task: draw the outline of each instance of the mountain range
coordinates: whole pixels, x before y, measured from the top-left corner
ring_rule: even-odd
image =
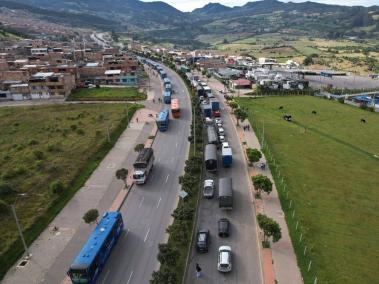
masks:
[[[151,40],[156,42],[163,41],[189,46],[203,44],[197,39],[209,35],[219,35],[240,34],[253,35],[274,32],[288,32],[311,36],[336,37],[351,35],[366,37],[373,37],[378,36],[379,28],[379,6],[371,6],[373,7],[329,5],[312,2],[294,3],[290,2],[286,3],[275,0],[268,0],[249,2],[242,6],[229,7],[216,3],[210,3],[189,13],[182,12],[164,2],[145,2],[137,0],[69,0],[54,1],[48,0],[0,0],[0,7],[26,10],[38,17],[52,21],[76,26],[93,27],[104,30],[114,30],[118,32],[126,32],[137,38]]]

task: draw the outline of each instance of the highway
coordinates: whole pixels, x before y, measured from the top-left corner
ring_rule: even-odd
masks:
[[[172,81],[175,93],[174,97],[180,98],[181,108],[181,119],[170,119],[169,131],[165,132],[158,132],[153,145],[155,160],[154,168],[145,185],[138,186],[134,185],[120,211],[123,217],[125,225],[125,232],[120,238],[105,266],[97,283],[147,284],[151,278],[152,272],[158,268],[157,256],[159,243],[165,242],[167,237],[165,231],[171,221],[171,214],[177,204],[179,188],[178,177],[183,174],[184,166],[188,152],[189,144],[187,139],[191,120],[191,114],[189,96],[184,84],[177,75],[170,70],[166,70]],[[169,104],[164,106],[169,108]]]
[[[224,130],[226,134],[226,139],[232,147],[233,155],[233,163],[231,168],[223,168],[221,158],[221,150],[218,151],[218,158],[219,170],[217,174],[206,173],[207,178],[211,178],[215,180],[216,186],[216,191],[218,188],[218,178],[223,177],[232,177],[234,201],[233,210],[228,213],[218,208],[217,191],[213,199],[207,199],[201,198],[199,208],[197,224],[196,229],[205,228],[210,230],[211,238],[211,242],[209,252],[205,253],[196,253],[195,242],[192,248],[188,270],[186,277],[186,283],[190,284],[195,283],[248,283],[261,284],[263,280],[261,269],[260,253],[258,245],[257,236],[256,218],[254,212],[248,180],[247,170],[239,138],[232,121],[226,110],[224,110],[225,105],[221,103],[221,116],[224,123]],[[221,273],[217,271],[218,253],[218,248],[222,245],[229,245],[232,249],[232,271],[228,273]],[[227,238],[221,238],[217,236],[218,230],[217,221],[224,217],[228,218],[231,223],[231,235]],[[199,263],[203,274],[201,278],[196,279],[195,264]],[[222,101],[221,96],[219,96],[220,103]]]

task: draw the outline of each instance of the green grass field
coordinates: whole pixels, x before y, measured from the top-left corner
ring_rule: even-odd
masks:
[[[29,244],[42,231],[82,185],[112,147],[128,124],[127,113],[130,118],[141,105],[129,105],[128,113],[125,105],[115,104],[91,104],[89,105],[70,105],[0,108],[0,162],[0,184],[6,183],[12,188],[11,192],[0,191],[0,199],[8,204],[16,204],[17,213],[25,232],[25,236]],[[22,247],[17,232],[15,221],[9,212],[4,212],[0,205],[0,225],[1,229],[0,240],[0,280],[8,267],[22,254]],[[61,181],[65,187],[62,193],[54,193],[49,186],[54,181]],[[107,142],[107,128],[109,128],[111,141]]]
[[[319,283],[376,283],[379,276],[379,245],[378,241],[379,231],[379,190],[379,160],[373,156],[379,154],[379,115],[335,102],[313,97],[270,97],[257,99],[242,98],[237,101],[249,109],[249,119],[258,134],[261,135],[263,122],[265,139],[276,162],[277,168],[271,163],[271,168],[276,179],[283,208],[305,282],[312,284],[316,275]],[[278,177],[279,170],[284,179],[289,193],[289,198],[293,201],[291,209]],[[293,122],[286,122],[281,118],[284,113],[292,114]],[[296,232],[294,220],[299,220],[299,227]],[[307,272],[310,259],[312,260],[311,271]],[[360,122],[361,118],[366,118],[366,124]],[[312,110],[317,110],[317,115],[311,115]],[[278,106],[283,106],[284,110],[278,110]],[[292,218],[294,208],[296,218]],[[302,242],[298,241],[302,232]],[[307,249],[304,257],[305,245]]]
[[[146,99],[146,96],[138,91],[138,89],[134,87],[129,87],[125,88],[87,88],[74,90],[68,100],[93,101],[131,101],[142,100]]]

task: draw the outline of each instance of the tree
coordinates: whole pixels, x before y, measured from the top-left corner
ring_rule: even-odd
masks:
[[[237,125],[239,125],[238,121],[240,120],[242,123],[248,116],[248,115],[246,111],[243,109],[239,108],[235,110],[234,113],[237,119]]]
[[[261,213],[257,215],[257,219],[259,227],[261,228],[264,234],[264,242],[265,242],[269,241],[269,238],[272,237],[273,242],[278,242],[281,238],[281,229],[278,223],[274,220],[265,215]]]
[[[254,186],[254,188],[258,191],[258,195],[260,195],[262,190],[268,194],[272,191],[272,184],[271,180],[267,177],[263,175],[259,174],[260,175],[253,176],[252,179]]]
[[[238,103],[237,103],[234,101],[229,101],[228,103],[231,108],[234,109],[238,108]]]
[[[9,183],[0,181],[0,197],[9,195],[13,193],[14,191],[12,187]]]
[[[126,188],[127,186],[127,180],[128,174],[128,170],[124,168],[120,168],[122,169],[118,169],[115,174],[117,179],[125,181],[124,182]]]
[[[4,201],[0,199],[0,215],[5,215],[9,213],[10,211],[10,209],[7,203]]]
[[[174,284],[178,283],[177,279],[177,275],[175,271],[171,270],[167,265],[162,265],[158,271],[154,271],[152,275],[152,279],[150,281],[151,284],[163,284],[161,283],[170,284]]]
[[[51,190],[56,194],[62,194],[65,188],[63,183],[59,180],[54,180],[56,181],[51,182],[49,188],[50,186],[50,190]]]
[[[160,244],[158,245],[159,251],[157,258],[159,262],[163,265],[175,266],[177,260],[180,255],[180,253],[178,249],[167,244]]]
[[[303,61],[303,65],[307,66],[313,64],[314,64],[313,58],[309,56],[307,56]]]
[[[211,74],[208,73],[206,76],[207,78],[207,80],[208,82],[211,77]]]
[[[85,223],[90,224],[94,222],[98,223],[97,222],[97,220],[99,216],[99,213],[97,209],[91,209],[89,210],[84,214],[83,219],[85,222]]]
[[[134,149],[136,151],[134,152],[138,152],[142,151],[143,148],[144,150],[144,144],[137,144]]]
[[[204,76],[206,75],[206,71],[204,69],[202,72],[203,77]]]
[[[258,162],[262,157],[262,156],[261,152],[257,149],[255,149],[247,148],[246,151],[247,156],[250,164],[253,165],[253,163]]]

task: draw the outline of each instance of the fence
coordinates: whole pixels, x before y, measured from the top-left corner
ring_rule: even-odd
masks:
[[[313,247],[308,243],[305,228],[302,224],[296,213],[296,207],[297,205],[291,197],[291,189],[286,182],[284,177],[281,172],[280,166],[275,159],[275,158],[264,135],[263,123],[258,122],[254,116],[252,126],[256,134],[271,171],[277,190],[280,200],[282,208],[285,214],[286,221],[297,258],[298,264],[300,268],[304,283],[314,284],[318,283],[317,271],[315,264],[312,260],[312,251]]]

